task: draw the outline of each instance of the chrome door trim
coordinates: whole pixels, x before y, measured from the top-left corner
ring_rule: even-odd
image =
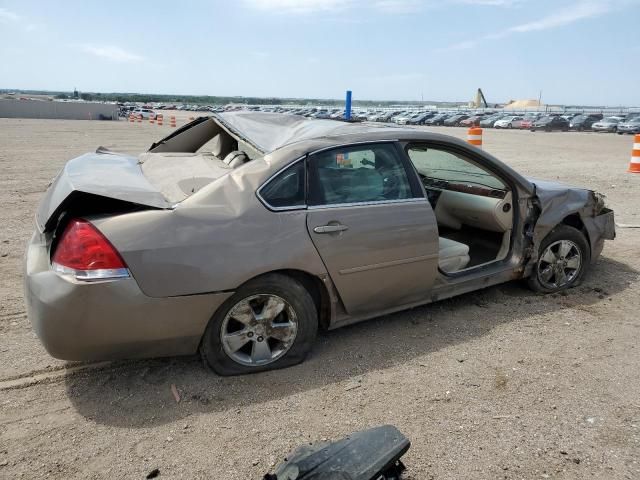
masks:
[[[416,198],[400,199],[392,200],[370,201],[361,202],[345,203],[338,204],[318,205],[308,206],[307,209],[310,210],[317,210],[335,208],[353,207],[362,206],[371,206],[392,204],[411,203],[428,203],[427,199],[422,197],[414,197]]]

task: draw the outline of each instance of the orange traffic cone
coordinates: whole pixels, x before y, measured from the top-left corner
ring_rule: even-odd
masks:
[[[473,145],[479,148],[482,148],[482,132],[483,132],[482,128],[474,127],[468,130],[467,141],[468,143]]]
[[[634,143],[632,149],[631,157],[628,172],[633,173],[640,173],[640,134],[636,134],[634,138]]]

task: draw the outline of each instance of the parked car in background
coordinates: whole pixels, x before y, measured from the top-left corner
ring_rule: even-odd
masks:
[[[468,116],[470,115],[462,114],[457,114],[447,118],[443,123],[444,126],[458,126],[460,121],[464,120],[470,117]]]
[[[424,121],[425,125],[431,125],[436,126],[443,125],[444,121],[450,116],[450,114],[444,113],[440,113]]]
[[[541,116],[534,114],[532,115],[526,114],[520,122],[520,129],[531,129],[531,128],[535,122]]]
[[[411,118],[407,123],[411,125],[423,125],[430,118],[434,116],[434,114],[430,112],[423,112]]]
[[[588,114],[586,115],[579,115],[573,118],[570,122],[570,129],[580,131],[591,130],[593,124],[597,122],[603,118],[603,114]]]
[[[530,129],[532,132],[537,130],[552,131],[569,131],[569,122],[565,119],[559,116],[545,116],[533,122],[533,123]]]
[[[620,117],[608,117],[592,124],[592,130],[595,132],[606,132],[615,133],[620,122]]]
[[[401,112],[386,112],[379,115],[376,121],[381,122],[391,122],[393,117],[397,116]]]
[[[502,128],[506,128],[510,129],[515,128],[520,128],[523,117],[521,116],[508,116],[499,120],[494,123],[494,128],[498,129]]]
[[[137,157],[101,149],[70,160],[46,190],[34,215],[35,229],[23,260],[26,307],[31,324],[50,355],[66,360],[94,360],[167,355],[192,355],[199,351],[204,362],[220,375],[233,375],[286,367],[303,361],[312,348],[318,329],[331,329],[509,281],[525,278],[534,292],[555,293],[579,285],[609,239],[615,236],[614,212],[606,207],[603,196],[591,190],[526,178],[491,155],[457,138],[412,128],[389,128],[246,111],[201,117],[172,132]]]
[[[484,118],[480,121],[479,126],[483,128],[493,128],[496,121],[500,120],[505,115],[501,114],[494,114]]]
[[[396,124],[403,125],[407,124],[412,118],[418,116],[415,112],[411,112],[411,113],[400,114],[393,119]]]
[[[312,118],[321,119],[329,119],[330,117],[330,112],[327,110],[321,109],[323,110],[319,110],[315,113],[311,115]]]
[[[640,133],[640,117],[634,117],[629,120],[626,120],[617,124],[617,134],[623,134],[627,133],[632,134]]]
[[[468,118],[460,121],[459,124],[460,126],[469,127],[479,126],[481,119],[482,121],[483,115],[481,114],[477,115],[473,115]]]
[[[154,119],[156,118],[156,114],[153,110],[145,108],[136,108],[130,113],[133,115],[137,118],[141,117],[140,116],[144,119]]]

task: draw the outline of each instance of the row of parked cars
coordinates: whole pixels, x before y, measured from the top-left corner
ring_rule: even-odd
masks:
[[[485,128],[508,129],[522,129],[550,131],[586,131],[626,133],[640,133],[640,113],[631,113],[605,117],[601,114],[558,114],[528,113],[524,115],[515,115],[511,113],[492,113],[428,112],[408,113],[404,112],[387,112],[383,114],[376,113],[363,117],[368,121],[393,122],[399,124],[442,126],[460,126],[464,127],[479,126]]]
[[[605,117],[601,113],[587,114],[563,114],[527,113],[523,115],[501,112],[460,112],[389,110],[363,110],[353,109],[351,113],[351,118],[362,121],[393,123],[401,125],[456,126],[466,127],[479,126],[484,128],[541,130],[546,131],[586,131],[624,133],[640,133],[640,112],[609,116]],[[320,107],[259,106],[243,106],[239,105],[213,106],[164,105],[144,106],[123,106],[123,114],[142,115],[144,119],[156,117],[155,110],[173,109],[195,111],[204,111],[216,113],[237,110],[243,110],[293,114],[320,119],[343,119],[346,111],[342,108]]]

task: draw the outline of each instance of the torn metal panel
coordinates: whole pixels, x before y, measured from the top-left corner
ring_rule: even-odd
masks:
[[[42,232],[49,227],[50,220],[54,220],[58,214],[61,206],[73,192],[80,192],[157,208],[169,208],[173,205],[154,187],[142,173],[138,164],[138,160],[134,157],[113,153],[102,149],[92,153],[88,153],[69,161],[50,185],[40,203],[36,213],[36,221],[38,229]]]
[[[557,182],[552,182],[534,179],[530,179],[535,187],[535,193],[540,211],[533,233],[534,253],[530,263],[537,260],[535,253],[542,240],[559,224],[568,216],[577,214],[585,226],[592,253],[592,261],[596,258],[602,249],[603,240],[615,238],[615,225],[613,212],[604,207],[604,196],[591,190],[570,186]]]
[[[363,123],[350,124],[332,120],[311,119],[296,115],[285,115],[274,113],[252,112],[229,112],[214,115],[214,118],[234,135],[247,141],[260,151],[264,153],[272,152],[287,145],[305,140],[356,134],[374,131],[380,131],[403,130],[388,127],[383,125],[375,125]]]

